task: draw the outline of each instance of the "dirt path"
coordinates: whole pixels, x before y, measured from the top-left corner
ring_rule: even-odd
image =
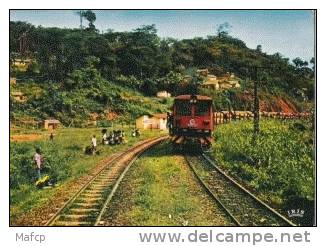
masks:
[[[224,213],[211,199],[199,185],[186,163],[184,157],[180,155],[171,155],[173,152],[169,143],[165,142],[150,150],[135,162],[125,177],[104,217],[108,226],[214,226],[225,226],[232,225],[229,219]]]
[[[10,141],[13,142],[18,142],[35,141],[41,139],[42,135],[38,134],[22,134],[18,135],[14,135],[10,136]]]

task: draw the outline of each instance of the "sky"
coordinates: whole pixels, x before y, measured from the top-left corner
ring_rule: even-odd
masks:
[[[262,45],[262,50],[269,54],[280,53],[285,57],[292,59],[299,57],[308,61],[314,56],[314,13],[309,10],[94,10],[97,18],[94,24],[101,31],[112,29],[116,31],[130,31],[143,25],[155,24],[160,37],[169,37],[180,39],[198,37],[204,37],[215,34],[218,25],[227,22],[231,25],[229,34],[244,41],[249,48],[255,48],[259,45]],[[10,10],[10,21],[25,21],[33,24],[37,26],[54,27],[78,28],[80,24],[78,15],[76,14],[77,10]],[[83,25],[87,25],[87,21],[84,21]]]

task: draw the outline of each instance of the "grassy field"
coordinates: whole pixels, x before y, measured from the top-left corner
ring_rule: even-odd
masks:
[[[230,221],[201,188],[181,155],[174,154],[170,143],[166,141],[150,150],[134,163],[119,188],[105,216],[108,225],[159,226],[185,226],[230,225]]]
[[[310,122],[298,120],[291,121],[269,120],[261,120],[261,132],[255,145],[252,140],[252,122],[246,121],[240,121],[218,126],[214,132],[215,141],[213,145],[211,154],[217,161],[218,165],[256,193],[263,200],[285,212],[289,209],[305,209],[305,216],[296,222],[302,225],[311,225],[313,215],[315,170],[314,155],[314,137]],[[221,225],[228,223],[218,209],[201,190],[181,156],[174,155],[170,145],[165,142],[145,153],[133,166],[127,174],[112,203],[113,209],[109,209],[107,216],[109,225]],[[125,126],[127,143],[116,146],[105,146],[99,145],[100,155],[89,156],[84,154],[84,148],[90,144],[91,137],[94,133],[100,143],[101,128],[70,128],[56,130],[53,143],[49,139],[49,132],[40,130],[15,130],[11,132],[12,137],[18,135],[27,136],[36,135],[38,140],[16,142],[12,141],[10,145],[10,217],[12,224],[31,211],[40,208],[56,195],[63,190],[69,190],[71,182],[85,175],[101,161],[113,153],[128,148],[143,139],[164,134],[157,131],[143,131],[140,138],[131,138],[131,128]],[[35,188],[36,172],[32,158],[36,147],[41,147],[45,160],[45,168],[44,172],[57,182],[57,186],[50,189],[39,189]]]
[[[291,121],[269,120],[261,120],[261,132],[255,145],[252,139],[252,122],[246,121],[233,122],[229,124],[218,126],[214,133],[215,141],[211,155],[216,159],[219,165],[257,193],[262,199],[286,212],[289,209],[301,209],[305,210],[305,217],[299,223],[308,225],[312,223],[315,181],[314,144],[313,130],[311,126],[311,122],[299,120]]]
[[[97,164],[111,154],[128,148],[137,142],[147,138],[157,136],[163,133],[158,131],[143,131],[139,138],[135,138],[131,137],[131,128],[125,126],[125,130],[127,143],[115,146],[104,146],[100,144],[101,132],[101,128],[69,128],[56,130],[53,143],[49,139],[49,132],[38,130],[15,130],[11,132],[11,136],[20,135],[39,135],[38,140],[34,141],[14,142],[10,142],[10,217],[12,223],[21,216],[26,214],[32,209],[36,209],[44,204],[60,190],[64,187],[71,181],[84,175],[97,165]],[[35,187],[36,175],[35,163],[33,163],[33,156],[36,147],[40,147],[42,151],[45,161],[44,162],[45,169],[42,175],[48,175],[57,182],[57,186],[50,189],[39,189]],[[84,154],[84,148],[91,143],[91,137],[94,133],[97,136],[100,155],[89,156]]]

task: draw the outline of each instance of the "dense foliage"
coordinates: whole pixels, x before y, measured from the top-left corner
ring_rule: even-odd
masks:
[[[11,189],[17,189],[21,186],[27,184],[34,183],[37,179],[35,162],[33,160],[33,156],[35,152],[34,146],[25,144],[26,145],[12,143],[10,146],[11,157],[10,174],[10,185]],[[56,182],[56,181],[66,179],[70,176],[70,168],[68,164],[72,156],[73,155],[64,154],[59,151],[60,149],[57,144],[46,144],[39,142],[36,146],[44,148],[44,155],[46,156],[43,169],[49,176],[50,174],[52,180]]]
[[[48,117],[54,117],[60,120],[64,125],[78,127],[85,126],[90,119],[92,114],[96,114],[98,120],[107,120],[110,113],[114,113],[114,116],[119,116],[116,120],[126,121],[128,122],[142,114],[151,114],[157,112],[164,112],[168,109],[168,105],[167,101],[154,98],[149,100],[141,94],[134,91],[129,87],[125,87],[125,81],[133,81],[138,82],[136,78],[128,79],[121,75],[116,81],[123,82],[118,85],[115,83],[111,83],[102,77],[98,70],[94,67],[94,63],[98,62],[98,59],[94,57],[88,57],[88,64],[85,68],[77,69],[67,75],[66,79],[61,84],[47,82],[43,84],[36,83],[31,80],[18,86],[19,90],[25,94],[28,99],[26,103],[22,103],[11,99],[11,119],[19,119],[27,116],[31,116],[37,119],[44,119]],[[17,85],[11,89],[17,90]]]
[[[261,122],[261,133],[254,144],[252,140],[252,122],[241,121],[217,127],[214,136],[216,140],[213,146],[213,151],[212,155],[218,160],[219,165],[226,169],[243,181],[249,186],[261,194],[268,201],[281,206],[299,206],[303,209],[306,205],[312,212],[314,207],[308,207],[313,205],[314,197],[315,164],[314,163],[314,137],[311,122],[305,121],[297,121],[283,122],[276,120],[265,120]]]
[[[97,58],[96,68],[105,79],[114,80],[120,75],[131,76],[139,80],[138,89],[142,89],[146,93],[151,93],[146,90],[148,86],[171,87],[170,83],[177,83],[181,81],[169,80],[167,84],[157,79],[166,77],[170,72],[185,74],[189,68],[204,68],[209,67],[226,72],[232,72],[243,78],[253,76],[253,66],[269,66],[270,68],[260,75],[262,79],[266,79],[274,87],[281,88],[293,93],[297,93],[304,88],[308,90],[308,95],[311,99],[313,95],[313,70],[308,67],[308,62],[297,58],[291,63],[279,53],[268,55],[262,51],[261,44],[255,49],[248,49],[244,42],[231,36],[225,31],[221,31],[216,35],[209,36],[205,38],[198,38],[179,40],[169,38],[165,39],[158,37],[155,25],[142,26],[130,32],[115,32],[111,30],[101,34],[94,29],[69,29],[37,27],[24,22],[10,22],[10,50],[13,59],[21,50],[19,41],[23,33],[25,33],[25,55],[33,56],[40,67],[40,74],[46,79],[59,82],[63,80],[76,69],[80,69],[86,66],[89,61],[89,57]],[[314,58],[310,61],[314,65]]]
[[[314,99],[314,68],[310,68],[308,63],[299,58],[294,59],[292,63],[278,53],[270,55],[263,52],[263,48],[259,44],[256,49],[249,49],[244,42],[229,35],[227,25],[220,25],[216,34],[205,38],[196,38],[179,40],[158,37],[155,25],[146,25],[127,32],[118,32],[111,30],[100,34],[95,25],[96,15],[87,11],[79,14],[89,21],[89,27],[77,29],[36,27],[28,23],[22,22],[10,22],[10,59],[12,64],[19,58],[27,58],[33,60],[25,73],[11,65],[11,75],[15,77],[20,81],[19,85],[32,80],[45,90],[38,100],[34,101],[34,97],[24,105],[11,103],[12,111],[20,112],[29,112],[29,115],[41,117],[60,117],[60,113],[71,119],[85,118],[90,112],[103,113],[104,109],[109,109],[119,113],[131,112],[120,97],[117,86],[136,91],[146,96],[153,96],[159,90],[166,90],[175,95],[186,93],[198,92],[198,84],[203,83],[203,78],[196,75],[196,69],[201,68],[208,68],[216,75],[231,72],[241,78],[241,88],[236,92],[223,92],[218,95],[211,95],[217,97],[215,102],[220,109],[250,109],[251,105],[246,106],[246,99],[242,95],[252,90],[251,79],[257,79],[263,81],[260,91],[266,95],[288,95],[298,104]],[[254,66],[265,66],[269,69],[259,70],[257,78]],[[183,79],[187,75],[193,78],[189,80]],[[314,66],[314,58],[309,62]],[[140,110],[139,113],[143,113],[147,110]],[[66,119],[62,119],[65,123],[69,123]],[[31,113],[32,109],[38,112]],[[210,94],[204,91],[200,93]]]

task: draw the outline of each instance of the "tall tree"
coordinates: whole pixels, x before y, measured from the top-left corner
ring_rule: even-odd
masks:
[[[228,22],[224,22],[224,23],[217,25],[217,34],[218,38],[220,38],[228,35],[232,27]]]
[[[292,61],[296,67],[296,68],[300,68],[308,66],[308,62],[301,59],[301,58],[298,57],[292,60]]]
[[[90,30],[94,30],[96,29],[94,23],[96,20],[96,15],[93,11],[89,10],[85,11],[82,14],[89,23],[89,28]]]

